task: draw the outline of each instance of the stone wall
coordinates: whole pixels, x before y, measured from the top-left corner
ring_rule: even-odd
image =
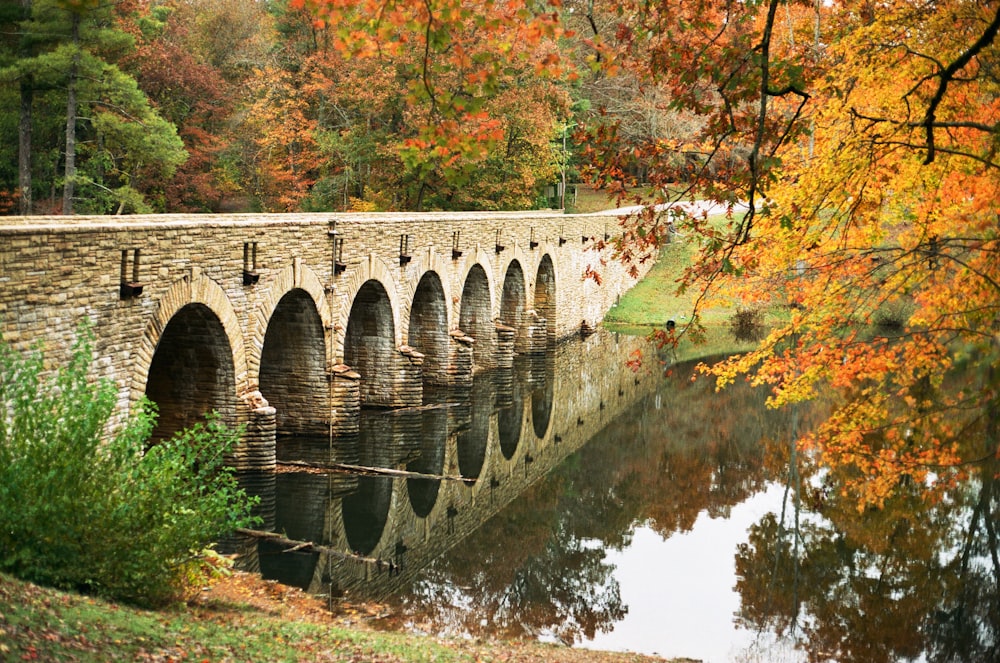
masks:
[[[383,285],[392,304],[396,347],[417,344],[407,337],[409,310],[420,278],[430,270],[439,275],[446,299],[448,332],[458,330],[463,284],[476,265],[487,274],[493,318],[499,318],[504,276],[513,260],[521,266],[526,287],[524,310],[535,309],[535,283],[543,257],[548,256],[540,303],[555,320],[545,320],[536,335],[561,339],[576,333],[583,324],[596,325],[617,297],[635,282],[607,248],[594,248],[618,227],[614,215],[567,215],[543,211],[510,213],[353,214],[88,217],[11,217],[0,220],[0,332],[17,349],[41,344],[51,365],[64,362],[81,320],[90,320],[96,333],[96,373],[117,383],[123,409],[145,392],[146,379],[163,330],[178,310],[193,303],[204,306],[219,319],[231,353],[235,396],[251,394],[258,388],[261,352],[270,319],[283,296],[299,289],[312,299],[323,330],[327,374],[343,362],[344,336],[355,294],[371,278]],[[602,274],[601,283],[582,277],[589,266]]]

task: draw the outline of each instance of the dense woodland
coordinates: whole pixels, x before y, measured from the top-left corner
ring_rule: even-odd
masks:
[[[577,122],[574,108],[588,108],[591,91],[561,75],[538,75],[538,64],[551,52],[571,46],[549,39],[513,44],[506,54],[484,49],[467,54],[472,62],[502,58],[505,66],[496,79],[470,83],[460,70],[426,72],[424,47],[415,43],[362,58],[338,45],[337,29],[316,26],[313,15],[282,0],[247,2],[243,0],[14,0],[0,4],[0,207],[6,213],[73,213],[210,212],[235,210],[294,211],[436,209],[520,209],[549,204],[564,162],[562,132]],[[452,144],[434,138],[453,135]]]

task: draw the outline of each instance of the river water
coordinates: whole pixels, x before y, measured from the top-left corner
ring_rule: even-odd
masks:
[[[1000,566],[996,547],[1000,492],[995,469],[980,474],[934,503],[906,493],[879,510],[859,513],[852,501],[841,497],[824,472],[797,458],[798,480],[790,470],[790,441],[819,415],[804,409],[789,414],[767,411],[764,394],[741,384],[720,392],[689,363],[671,363],[642,340],[603,333],[559,347],[553,356],[520,363],[508,375],[480,375],[471,393],[439,395],[437,405],[409,412],[365,412],[360,437],[350,440],[285,441],[278,454],[285,459],[360,464],[465,480],[283,471],[274,478],[268,526],[294,539],[326,544],[332,553],[289,553],[262,545],[253,552],[251,566],[268,576],[315,592],[384,602],[387,616],[377,626],[458,637],[534,638],[579,647],[637,652],[715,662],[792,661],[1000,661]],[[644,362],[637,372],[625,366],[639,351]]]

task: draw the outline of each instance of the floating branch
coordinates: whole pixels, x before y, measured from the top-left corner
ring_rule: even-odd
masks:
[[[287,467],[304,468],[314,470],[339,472],[343,473],[366,476],[386,476],[435,480],[466,481],[470,478],[457,475],[443,475],[431,474],[386,468],[364,466],[342,463],[317,464],[304,461],[279,461],[275,464],[280,467]]]
[[[331,556],[346,560],[356,561],[374,566],[381,570],[386,570],[392,573],[398,573],[400,567],[393,562],[388,562],[382,559],[369,557],[358,554],[345,552],[323,545],[307,541],[301,541],[289,539],[280,534],[274,532],[255,530],[244,528],[236,528],[235,533],[261,540],[266,540],[285,547],[284,553],[303,551],[325,553]]]

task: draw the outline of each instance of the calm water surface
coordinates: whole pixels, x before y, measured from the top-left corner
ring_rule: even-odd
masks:
[[[263,574],[311,589],[382,600],[392,613],[380,626],[461,637],[535,638],[580,647],[638,652],[707,661],[1000,661],[1000,566],[996,549],[1000,490],[992,469],[933,505],[905,493],[881,511],[859,514],[853,503],[841,499],[827,477],[798,460],[800,497],[788,490],[790,439],[814,417],[806,410],[782,415],[765,410],[764,396],[740,384],[719,394],[688,365],[659,366],[648,347],[644,371],[633,375],[623,364],[640,342],[602,334],[498,379],[478,380],[470,402],[455,402],[401,422],[399,414],[373,414],[360,439],[327,451],[335,458],[363,458],[364,463],[466,477],[466,482],[281,474],[276,482],[276,528],[306,540],[323,541],[380,561],[378,566],[314,555],[300,557],[261,549],[258,560]],[[286,445],[285,456],[323,456],[320,443]]]

